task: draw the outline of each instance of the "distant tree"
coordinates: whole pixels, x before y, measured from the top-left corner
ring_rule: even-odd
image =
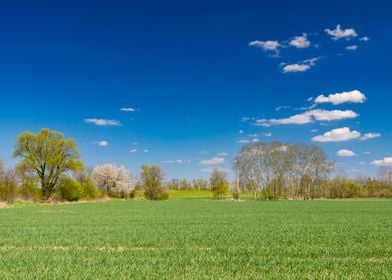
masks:
[[[17,192],[17,182],[14,170],[6,168],[2,160],[0,160],[0,201],[9,202],[7,203],[14,202],[12,201],[16,198]]]
[[[140,176],[141,181],[145,192],[146,199],[153,200],[164,200],[168,199],[168,194],[165,190],[163,186],[164,175],[160,167],[156,165],[144,165],[140,168],[142,169]]]
[[[70,139],[66,140],[62,133],[43,128],[37,135],[30,132],[24,132],[18,137],[16,147],[14,153],[14,157],[21,159],[17,167],[30,173],[39,178],[40,185],[44,199],[49,199],[55,189],[58,185],[60,177],[67,172],[81,169],[84,165],[80,160],[80,155],[74,140]]]
[[[198,190],[208,190],[209,188],[209,184],[207,180],[201,179],[195,179],[192,181],[193,187],[193,189]]]
[[[122,166],[118,166],[114,164],[108,163],[109,164],[104,164],[93,169],[92,173],[95,181],[99,189],[105,192],[110,196],[117,197],[123,197],[130,190],[131,186],[131,178],[130,171],[126,169],[126,168]]]
[[[215,168],[212,172],[210,178],[210,184],[211,190],[216,198],[220,199],[224,198],[225,195],[228,191],[229,187],[229,183],[227,179],[227,173],[219,169]]]
[[[190,190],[194,187],[192,185],[188,180],[184,179],[179,182],[180,188],[182,190]]]

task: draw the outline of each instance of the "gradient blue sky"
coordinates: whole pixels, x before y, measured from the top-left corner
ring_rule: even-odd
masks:
[[[351,176],[362,174],[374,175],[377,167],[371,162],[392,156],[392,128],[391,119],[392,5],[389,1],[281,1],[4,1],[0,3],[0,156],[10,165],[15,163],[11,156],[17,134],[27,130],[36,132],[45,127],[64,132],[65,136],[76,139],[85,162],[92,166],[107,162],[115,162],[136,171],[142,163],[159,163],[165,170],[168,178],[188,178],[207,177],[210,167],[231,168],[231,160],[245,140],[302,142],[319,144],[337,164],[338,170],[344,170]],[[307,124],[255,126],[257,119],[282,119],[311,110],[297,109],[315,104],[307,98],[358,90],[367,97],[365,103],[320,104],[312,110],[351,110],[358,114],[356,118],[331,121],[313,121]],[[340,142],[313,142],[311,138],[344,126],[361,133],[379,133],[381,137],[364,141],[359,138]],[[263,41],[277,41],[282,46],[275,50],[264,50],[262,46],[248,46],[254,40]],[[310,47],[298,48],[290,45],[291,39],[304,33],[310,43]],[[86,123],[86,119],[118,120],[122,126],[98,126],[92,123]],[[335,40],[324,29],[333,30],[341,24],[342,38]],[[308,71],[283,73],[284,67],[294,64],[294,69],[306,67]],[[357,155],[352,157],[340,157],[335,154],[342,149],[353,151]],[[135,112],[123,112],[119,108],[134,108]],[[98,146],[98,141],[108,141],[108,146]],[[346,50],[347,46],[357,46],[356,50]],[[291,106],[277,111],[278,106]],[[305,60],[317,57],[313,63]],[[353,30],[358,36],[351,36]]]

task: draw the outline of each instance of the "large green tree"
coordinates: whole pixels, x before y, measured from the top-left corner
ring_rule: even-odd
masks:
[[[18,138],[14,153],[14,157],[20,159],[18,167],[31,173],[38,177],[40,182],[43,197],[48,200],[59,183],[60,177],[66,172],[79,170],[83,168],[83,164],[80,160],[80,155],[75,141],[71,139],[65,139],[62,133],[43,128],[37,135],[30,132],[23,132]]]

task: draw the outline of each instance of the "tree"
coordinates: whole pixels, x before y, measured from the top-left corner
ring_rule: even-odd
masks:
[[[43,196],[45,199],[49,199],[55,189],[58,185],[60,177],[67,172],[78,170],[82,168],[83,164],[80,160],[80,155],[75,141],[71,139],[66,140],[62,133],[43,128],[37,135],[30,132],[24,132],[18,137],[16,147],[14,153],[14,157],[20,159],[18,167],[38,177]]]
[[[212,172],[210,178],[210,184],[211,190],[216,198],[220,199],[224,198],[225,194],[227,193],[229,188],[229,184],[227,178],[227,173],[219,169],[215,168]]]
[[[142,169],[140,176],[141,180],[145,193],[145,198],[151,200],[164,200],[168,199],[168,194],[163,187],[164,174],[159,166],[155,165],[144,165],[140,168]]]
[[[118,166],[114,164],[108,163],[97,167],[93,169],[92,173],[95,181],[99,189],[105,192],[110,196],[118,197],[123,196],[122,194],[128,191],[131,187],[131,178],[130,171],[123,166]]]
[[[16,197],[17,193],[17,182],[14,170],[6,168],[2,160],[0,160],[0,201],[4,201],[8,203],[13,202],[13,201]]]

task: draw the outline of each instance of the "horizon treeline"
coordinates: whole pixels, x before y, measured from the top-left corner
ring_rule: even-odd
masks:
[[[133,175],[127,168],[110,163],[103,164],[94,168],[86,167],[82,161],[75,140],[65,139],[62,133],[43,128],[39,133],[24,132],[17,139],[13,156],[19,161],[14,168],[6,168],[3,162],[0,158],[0,201],[11,203],[16,199],[39,201],[46,201],[50,200],[61,201],[93,200],[107,197],[131,199],[142,193],[146,200],[167,200],[171,191],[211,191],[215,198],[220,199],[231,197],[235,200],[252,197],[257,200],[298,199],[311,199],[362,198],[371,197],[392,198],[392,167],[380,167],[378,178],[360,177],[354,180],[342,175],[331,176],[334,169],[334,162],[329,161],[325,153],[320,147],[313,145],[274,142],[264,143],[260,142],[244,145],[233,160],[233,168],[237,179],[233,182],[228,181],[226,172],[217,168],[213,170],[209,179],[181,180],[177,179],[165,180],[164,172],[159,165],[142,165],[139,173]]]

